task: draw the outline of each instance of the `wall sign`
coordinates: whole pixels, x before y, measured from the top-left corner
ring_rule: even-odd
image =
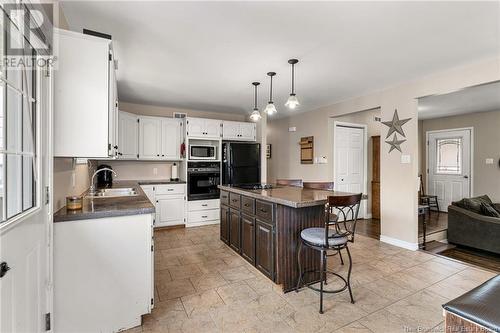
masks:
[[[400,145],[406,141],[406,139],[398,139],[398,134],[404,138],[405,138],[405,134],[403,130],[403,125],[413,118],[409,118],[400,120],[398,114],[397,109],[395,109],[392,120],[383,122],[381,123],[389,127],[388,132],[386,136],[386,139],[393,135],[392,139],[384,141],[390,146],[389,153],[396,149],[401,152],[402,152]]]

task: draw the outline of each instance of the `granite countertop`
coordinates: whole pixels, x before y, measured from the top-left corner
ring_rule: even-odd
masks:
[[[155,213],[155,208],[139,185],[158,184],[184,184],[184,181],[155,180],[140,181],[115,181],[111,188],[133,188],[137,191],[138,195],[134,196],[88,198],[84,196],[88,191],[83,194],[83,208],[80,210],[67,210],[66,206],[57,211],[53,217],[54,222],[72,221],[77,220],[103,218],[119,216],[146,214]]]
[[[140,185],[144,185],[167,184],[186,184],[186,181],[178,180],[180,181],[174,181],[167,179],[163,179],[165,180],[139,180],[136,182]]]
[[[354,193],[335,191],[320,190],[312,189],[308,189],[300,187],[288,186],[275,186],[271,189],[259,189],[257,190],[243,189],[231,186],[224,186],[220,185],[219,187],[221,190],[235,193],[258,199],[275,203],[295,208],[299,208],[323,205],[327,202],[327,196],[339,196],[350,195]]]

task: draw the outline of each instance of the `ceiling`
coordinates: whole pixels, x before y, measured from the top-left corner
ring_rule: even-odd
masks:
[[[420,98],[418,102],[418,111],[419,119],[429,119],[478,112],[482,112],[500,110],[500,82],[492,83],[468,88],[455,92],[441,95],[437,95]]]
[[[121,101],[171,107],[224,112],[250,113],[253,106],[253,92],[252,81],[260,81],[259,106],[262,110],[268,99],[269,90],[268,71],[276,71],[274,98],[280,117],[292,113],[283,106],[290,92],[290,68],[286,60],[297,57],[300,61],[296,66],[296,93],[302,104],[297,112],[307,111],[439,71],[488,58],[496,57],[500,55],[499,2],[232,2],[68,1],[61,4],[71,30],[80,31],[85,28],[111,34],[119,61],[118,80],[119,97]]]

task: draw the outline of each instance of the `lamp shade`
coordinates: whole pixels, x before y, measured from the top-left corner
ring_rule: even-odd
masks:
[[[261,118],[260,111],[259,113],[258,109],[254,109],[250,116],[250,119],[253,121],[259,121]]]
[[[298,105],[300,105],[299,101],[296,96],[295,94],[290,94],[290,95],[286,103],[285,102],[285,106],[291,109],[295,109]]]
[[[273,102],[269,102],[266,107],[264,111],[269,115],[273,115],[273,114],[277,113],[276,107],[275,106]]]

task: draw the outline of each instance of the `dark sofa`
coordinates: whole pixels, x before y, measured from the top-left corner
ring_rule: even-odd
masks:
[[[484,211],[484,207],[481,207],[481,201],[488,205],[496,210],[500,209],[500,205],[492,203],[486,195],[479,198],[465,199],[458,202],[454,202],[448,208],[448,242],[457,245],[462,245],[495,253],[500,254],[500,217],[487,216],[488,213]],[[478,202],[473,200],[479,200],[479,206]]]

